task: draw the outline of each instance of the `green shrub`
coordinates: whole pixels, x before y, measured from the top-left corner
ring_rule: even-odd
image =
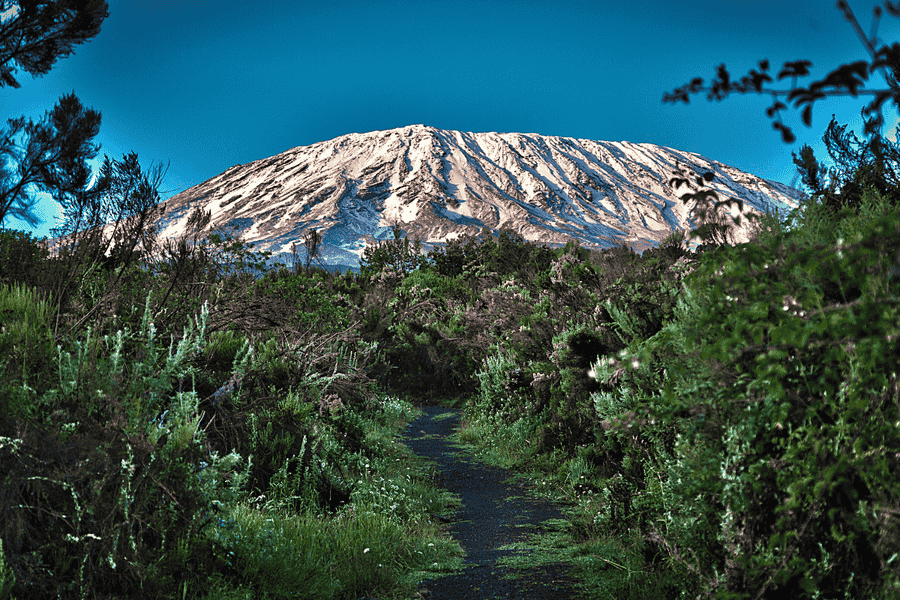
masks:
[[[400,291],[423,298],[430,298],[434,300],[441,306],[446,306],[446,300],[460,295],[461,283],[460,278],[443,276],[431,267],[423,267],[413,272],[403,279],[400,287]]]
[[[554,372],[558,375],[545,412],[546,425],[540,436],[540,449],[565,449],[570,452],[577,446],[593,442],[597,420],[590,395],[596,386],[595,380],[590,377],[590,369],[593,362],[607,350],[603,337],[585,323],[568,328],[553,338],[551,358]]]
[[[6,600],[11,597],[10,595],[16,580],[15,575],[6,562],[6,558],[3,549],[3,543],[1,538],[0,540],[0,600]]]
[[[336,583],[331,572],[333,557],[323,548],[329,542],[322,537],[321,526],[302,517],[288,517],[259,511],[245,504],[237,504],[217,519],[211,535],[224,549],[229,570],[239,574],[242,584],[253,589],[257,597],[293,597],[315,599],[334,598]]]
[[[521,369],[516,362],[498,348],[495,348],[494,353],[488,356],[484,361],[482,370],[476,373],[480,385],[478,394],[469,405],[471,413],[475,416],[485,415],[499,417],[500,420],[516,419],[521,413],[521,408],[527,403],[526,396],[520,393],[520,389],[525,385]]]
[[[50,253],[39,244],[38,240],[32,237],[30,233],[17,230],[0,228],[0,282],[11,284],[16,283],[23,283],[29,285],[35,285],[39,283],[38,279],[43,272],[44,261]]]
[[[689,276],[673,322],[648,341],[634,341],[620,368],[606,359],[595,366],[598,377],[612,387],[595,395],[597,414],[608,424],[607,440],[631,438],[644,446],[631,460],[633,491],[611,503],[642,517],[633,522],[668,560],[671,569],[707,595],[737,598],[776,593],[813,598],[817,590],[831,597],[888,597],[900,587],[900,572],[891,559],[900,551],[900,525],[893,516],[900,505],[899,463],[892,449],[900,445],[896,424],[900,309],[896,301],[900,287],[893,273],[900,250],[900,218],[895,215],[879,218],[851,218],[837,228],[858,233],[839,244],[811,244],[807,234],[771,230],[754,243],[707,252],[696,272]],[[626,455],[617,470],[628,481]],[[666,443],[666,429],[676,435]],[[613,526],[613,512],[604,517]]]
[[[229,371],[238,364],[250,350],[249,340],[242,333],[230,330],[211,332],[209,341],[204,351],[207,367],[217,372]]]
[[[294,273],[285,269],[280,269],[268,273],[253,284],[252,293],[255,298],[273,298],[292,307],[293,311],[290,321],[298,327],[307,328],[326,333],[345,330],[350,326],[351,309],[350,300],[339,288],[344,287],[340,280],[320,271]]]
[[[12,594],[22,597],[81,597],[87,594],[166,595],[183,582],[177,578],[201,578],[216,568],[215,553],[201,533],[219,496],[209,482],[234,478],[227,469],[237,468],[237,461],[212,460],[205,448],[198,397],[190,387],[194,359],[203,351],[206,312],[196,319],[179,340],[170,340],[166,348],[158,337],[150,317],[149,299],[140,331],[121,330],[115,335],[94,337],[89,328],[82,338],[59,345],[56,366],[57,385],[41,393],[31,389],[31,401],[41,409],[27,426],[22,421],[15,438],[2,437],[0,533],[17,581]],[[197,465],[208,463],[205,481],[197,476]]]
[[[37,407],[34,403],[34,387],[42,388],[48,383],[40,377],[49,370],[52,362],[53,338],[50,328],[51,309],[35,291],[21,284],[5,284],[0,284],[0,375],[3,382],[0,386],[3,419],[35,418]]]
[[[412,244],[398,226],[393,226],[393,239],[381,241],[371,246],[367,246],[360,262],[360,270],[362,275],[367,278],[390,269],[404,276],[427,264],[427,258],[423,253],[420,240],[416,239]]]

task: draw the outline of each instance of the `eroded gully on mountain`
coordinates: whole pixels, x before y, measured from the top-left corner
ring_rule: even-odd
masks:
[[[449,442],[449,437],[459,425],[459,411],[440,407],[423,407],[425,414],[408,425],[404,441],[415,453],[434,461],[438,485],[460,496],[462,505],[448,525],[449,532],[462,546],[466,553],[464,571],[440,578],[422,581],[419,588],[420,595],[429,600],[471,600],[496,599],[561,600],[578,598],[565,564],[553,564],[515,568],[498,564],[498,560],[523,551],[501,548],[509,544],[526,541],[529,536],[543,531],[548,520],[564,518],[558,508],[552,503],[531,497],[523,487],[508,481],[510,475],[508,471],[479,462]]]

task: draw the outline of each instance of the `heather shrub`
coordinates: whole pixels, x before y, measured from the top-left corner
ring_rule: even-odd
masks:
[[[495,347],[494,352],[484,360],[483,369],[476,373],[480,385],[478,393],[469,405],[471,413],[475,416],[483,414],[499,418],[500,421],[515,421],[521,414],[521,408],[526,405],[528,398],[527,394],[521,392],[525,382],[522,376],[522,371],[518,364],[514,361],[499,348]]]
[[[410,572],[449,568],[458,552],[450,542],[441,539],[427,514],[442,512],[449,500],[430,488],[427,477],[393,439],[411,408],[399,401],[380,398],[365,374],[376,354],[374,347],[351,336],[284,329],[279,335],[223,330],[205,336],[209,315],[205,310],[178,336],[163,337],[155,328],[149,296],[138,328],[101,336],[90,329],[63,341],[42,375],[54,374],[42,387],[19,385],[31,414],[4,421],[0,441],[0,586],[14,597],[239,597],[255,595],[351,598],[370,593],[388,594],[415,586]],[[28,315],[41,310],[41,304],[28,302],[6,314]]]
[[[613,531],[623,521],[641,529],[644,539],[666,558],[668,571],[696,595],[742,598],[778,593],[803,598],[887,597],[897,594],[900,574],[892,559],[900,549],[895,513],[900,497],[897,456],[889,449],[900,443],[895,425],[900,398],[896,381],[898,348],[897,263],[900,220],[894,215],[876,218],[845,215],[834,228],[849,233],[846,240],[815,243],[808,232],[786,232],[774,224],[753,243],[706,252],[696,272],[689,276],[673,321],[653,338],[632,343],[626,356],[605,358],[594,367],[605,388],[593,397],[608,438],[631,439],[644,448],[632,458],[632,491],[617,498],[613,482],[630,480],[624,459],[607,487],[611,498],[598,522]]]
[[[553,371],[556,375],[545,410],[545,424],[539,436],[539,448],[547,451],[558,448],[573,451],[576,446],[593,442],[596,419],[590,395],[597,385],[590,375],[591,364],[607,349],[601,337],[591,326],[581,324],[566,329],[553,339],[551,356]]]
[[[146,309],[140,331],[121,330],[116,334],[94,338],[89,328],[82,338],[60,345],[54,367],[58,378],[53,387],[40,393],[28,388],[33,404],[41,408],[28,423],[21,422],[13,437],[3,437],[1,534],[15,580],[14,597],[82,597],[88,594],[155,594],[174,587],[176,578],[190,578],[216,567],[209,541],[201,533],[212,506],[193,468],[205,454],[198,397],[191,388],[192,360],[202,348],[206,313],[196,319],[178,342],[161,342]]]
[[[430,298],[441,308],[448,308],[447,302],[452,299],[463,300],[468,296],[464,292],[460,276],[444,276],[432,267],[425,266],[411,273],[402,280],[399,291],[421,299]]]
[[[294,313],[288,320],[298,328],[311,328],[325,333],[343,330],[349,326],[352,311],[350,299],[337,288],[335,279],[324,272],[313,270],[296,273],[285,269],[280,269],[268,273],[253,284],[252,294],[254,298],[268,297],[277,299],[291,306]]]
[[[236,359],[239,363],[250,347],[249,341],[243,333],[229,329],[225,330],[212,332],[209,337],[209,341],[204,350],[204,355],[206,362],[206,368],[214,372],[230,371],[235,364]]]
[[[606,297],[603,307],[610,318],[609,324],[624,346],[634,341],[648,338],[660,331],[665,323],[672,317],[679,293],[677,275],[672,268],[674,261],[669,257],[650,256],[642,260],[632,273],[619,279],[604,292]]]
[[[363,256],[360,261],[360,272],[363,277],[368,278],[374,276],[383,271],[390,269],[404,276],[427,264],[427,259],[422,249],[420,240],[410,241],[398,226],[394,226],[392,231],[394,239],[379,241],[365,248]]]
[[[230,376],[218,380],[218,388],[206,388],[204,404],[219,421],[211,444],[222,452],[235,448],[242,454],[255,456],[248,486],[253,490],[272,490],[276,481],[287,507],[293,509],[303,506],[323,506],[333,509],[347,500],[349,489],[344,476],[330,468],[343,462],[346,454],[358,451],[364,434],[354,415],[372,405],[375,391],[366,373],[376,354],[370,346],[338,334],[319,336],[307,330],[289,336],[260,336],[254,344],[226,331],[214,336],[214,342],[229,342],[231,352],[223,356],[224,361],[233,355]],[[326,463],[329,468],[310,470],[313,460]]]
[[[45,384],[40,379],[40,374],[49,370],[52,363],[53,340],[49,325],[52,312],[47,303],[40,298],[36,291],[21,284],[0,284],[0,371],[3,383],[0,387],[2,398],[4,418],[34,417],[36,408],[31,400],[33,396],[30,387],[41,387]]]
[[[632,273],[636,264],[640,262],[641,255],[628,246],[623,244],[599,251],[591,251],[589,259],[599,279],[599,284],[603,289],[607,289],[616,283],[619,279]]]
[[[48,255],[48,251],[42,247],[38,240],[32,237],[30,233],[12,229],[0,228],[0,282],[11,283],[24,283],[33,286],[39,284],[43,271],[44,261]]]
[[[452,337],[451,332],[438,318],[424,318],[420,320],[411,317],[401,321],[391,328],[392,336],[383,342],[383,357],[390,369],[380,380],[383,385],[396,393],[408,394],[424,399],[457,397],[468,393],[472,388],[470,379],[474,371],[474,364],[460,339]]]
[[[522,236],[511,230],[503,229],[498,232],[496,243],[488,246],[490,250],[489,261],[486,261],[488,269],[504,279],[512,277],[521,282],[527,282],[549,269],[554,253],[547,247],[525,240]]]

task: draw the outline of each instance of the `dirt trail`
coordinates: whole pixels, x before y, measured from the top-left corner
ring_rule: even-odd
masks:
[[[465,571],[438,579],[422,581],[419,590],[427,600],[474,600],[499,599],[562,600],[580,597],[572,588],[567,565],[555,564],[524,568],[511,568],[497,565],[498,559],[517,552],[499,547],[515,542],[525,541],[529,533],[541,532],[543,521],[562,518],[562,514],[552,503],[527,497],[522,487],[504,481],[510,477],[509,472],[479,462],[449,443],[448,438],[459,424],[459,411],[440,407],[424,407],[425,414],[408,426],[404,441],[415,453],[435,461],[440,486],[460,496],[463,504],[449,525],[450,534],[460,542],[467,554]],[[453,415],[435,420],[449,413]]]

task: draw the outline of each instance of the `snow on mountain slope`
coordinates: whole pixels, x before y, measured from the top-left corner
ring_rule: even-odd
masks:
[[[366,245],[391,236],[391,226],[398,225],[411,238],[419,237],[427,248],[467,234],[478,234],[483,227],[513,229],[527,240],[560,246],[575,237],[586,247],[603,248],[625,243],[640,248],[655,245],[675,229],[690,230],[698,225],[690,220],[690,207],[678,199],[687,189],[674,190],[667,184],[678,164],[697,174],[712,170],[716,177],[710,186],[721,198],[738,197],[752,213],[794,208],[801,193],[784,185],[759,178],[698,155],[649,144],[595,141],[520,133],[464,133],[417,125],[385,131],[350,134],[235,167],[168,200],[162,222],[162,237],[182,236],[189,214],[196,206],[212,212],[212,228],[232,224],[258,250],[289,253],[293,242],[300,246],[304,230],[313,226],[323,236],[323,256],[327,263],[356,266]]]

